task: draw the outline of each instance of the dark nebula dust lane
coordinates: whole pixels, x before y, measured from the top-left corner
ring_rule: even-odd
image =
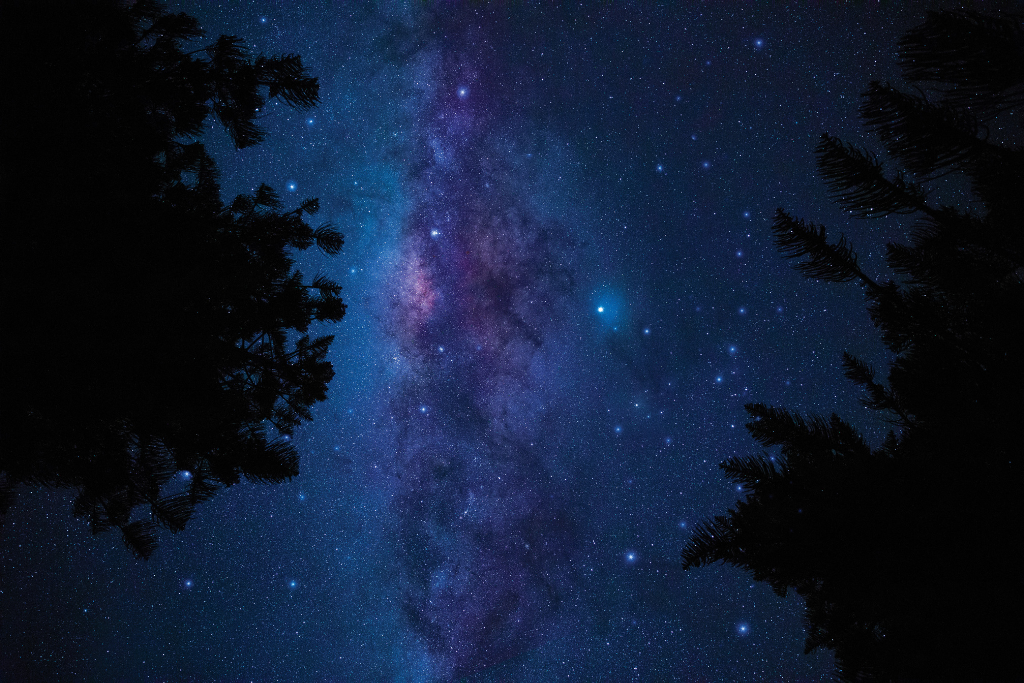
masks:
[[[425,76],[438,84],[418,114],[414,153],[421,161],[409,176],[410,207],[403,226],[387,301],[386,326],[396,343],[402,369],[387,401],[395,424],[392,513],[401,573],[401,605],[408,626],[429,658],[431,674],[444,679],[477,671],[538,645],[556,621],[574,589],[572,560],[579,542],[567,499],[553,472],[564,378],[565,317],[575,292],[571,239],[563,225],[541,215],[529,199],[524,169],[513,160],[525,155],[503,107],[508,95],[481,74],[505,71],[485,55],[439,48],[429,54],[430,71]]]

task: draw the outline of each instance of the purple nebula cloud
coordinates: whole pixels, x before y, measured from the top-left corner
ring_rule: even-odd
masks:
[[[558,456],[557,428],[565,332],[562,328],[574,289],[567,233],[533,207],[506,140],[494,132],[500,113],[482,111],[477,103],[488,96],[480,78],[439,78],[438,81],[473,82],[463,97],[439,87],[422,114],[418,138],[424,159],[410,179],[413,203],[405,221],[391,280],[386,327],[394,338],[402,361],[388,403],[395,429],[392,508],[399,545],[403,609],[409,627],[429,655],[433,675],[444,678],[472,673],[535,646],[547,633],[573,589],[572,565],[578,544],[564,491],[555,482],[553,463]]]

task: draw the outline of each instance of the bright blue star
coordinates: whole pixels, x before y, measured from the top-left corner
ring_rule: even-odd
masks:
[[[758,38],[753,41],[753,42],[755,49],[760,49],[764,47],[765,42],[762,38]]]
[[[711,164],[710,163],[709,161],[703,161],[702,164],[701,164],[704,169],[709,169]]]
[[[468,97],[469,91],[467,87],[460,87],[457,92],[459,98],[464,99]]]
[[[744,622],[737,625],[737,631],[739,635],[744,636],[748,634],[750,630],[750,628],[748,624]]]
[[[598,306],[597,308],[597,312],[599,313],[603,313],[605,309],[604,308],[603,306]]]
[[[290,180],[286,182],[286,187],[289,192],[293,192],[297,191],[297,181]]]
[[[190,579],[186,579],[183,583],[184,588],[186,589],[190,589],[192,588],[194,584],[192,580]]]
[[[290,589],[294,590],[295,589],[296,589],[298,584],[296,580],[290,580],[288,585]]]
[[[625,554],[625,558],[627,563],[632,564],[636,562],[637,557],[636,552],[630,551]]]

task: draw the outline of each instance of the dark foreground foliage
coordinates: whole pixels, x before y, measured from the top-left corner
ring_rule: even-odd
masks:
[[[251,58],[239,38],[224,36],[200,49],[185,46],[203,37],[196,20],[147,1],[80,0],[56,2],[5,1],[0,22],[7,59],[2,156],[3,273],[2,388],[0,413],[0,513],[11,504],[17,484],[71,487],[79,492],[73,509],[97,532],[118,526],[130,550],[145,558],[156,548],[155,525],[182,530],[197,504],[242,479],[277,483],[298,474],[297,452],[279,437],[310,417],[310,406],[323,399],[334,370],[326,359],[331,336],[309,337],[311,322],[340,320],[345,312],[337,284],[323,277],[304,278],[289,255],[315,244],[329,255],[339,252],[343,238],[330,224],[314,228],[305,221],[319,206],[314,198],[287,212],[269,186],[223,204],[216,167],[200,140],[212,117],[222,123],[239,149],[259,142],[264,134],[255,121],[269,98],[303,109],[318,103],[318,85],[295,55]],[[179,473],[188,486],[168,496],[168,483]]]
[[[731,459],[721,467],[750,493],[731,510],[700,525],[682,553],[686,569],[721,560],[745,569],[783,595],[793,589],[806,600],[807,652],[823,645],[834,650],[841,679],[848,681],[1022,680],[1019,638],[1024,574],[1020,560],[1024,535],[1021,494],[1024,433],[1024,151],[1021,146],[1024,96],[1024,34],[1021,17],[991,18],[968,12],[933,13],[900,43],[901,65],[913,93],[875,82],[866,91],[860,115],[901,169],[888,174],[873,155],[825,134],[818,148],[819,169],[833,198],[854,217],[873,218],[899,213],[917,218],[910,244],[886,244],[886,260],[898,279],[879,283],[864,273],[846,239],[829,240],[825,228],[798,220],[779,210],[772,228],[779,249],[810,279],[858,283],[864,288],[870,316],[895,358],[884,381],[862,360],[844,353],[846,376],[864,390],[863,404],[886,415],[894,427],[882,444],[871,446],[840,416],[806,418],[761,403],[746,406],[753,420],[747,427],[757,443],[782,451]],[[929,203],[928,187],[950,173],[965,179],[976,199],[969,208]]]

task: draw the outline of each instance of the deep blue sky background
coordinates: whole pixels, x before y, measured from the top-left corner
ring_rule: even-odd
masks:
[[[720,566],[682,573],[678,557],[692,525],[741,497],[716,468],[725,457],[754,450],[741,405],[753,401],[848,417],[876,438],[880,432],[841,373],[841,350],[885,363],[858,289],[803,280],[773,249],[768,225],[777,206],[848,233],[870,272],[881,272],[880,247],[905,229],[898,222],[850,223],[828,199],[815,174],[813,149],[821,132],[864,140],[856,116],[860,93],[872,79],[897,81],[895,43],[934,3],[562,3],[345,3],[319,2],[182,2],[170,7],[196,15],[212,39],[223,32],[243,36],[257,53],[298,52],[321,85],[322,105],[308,114],[273,104],[262,121],[271,134],[261,146],[236,153],[213,123],[208,138],[223,172],[226,197],[268,182],[292,205],[313,195],[346,236],[344,252],[334,260],[303,254],[307,275],[320,270],[341,282],[349,308],[330,356],[337,372],[329,399],[296,435],[303,474],[280,486],[238,485],[201,507],[184,533],[164,535],[152,560],[134,561],[114,533],[94,537],[71,514],[72,493],[20,491],[0,537],[0,680],[429,681],[464,677],[476,681],[818,681],[832,670],[828,652],[804,656],[799,600],[779,598],[740,572]]]

